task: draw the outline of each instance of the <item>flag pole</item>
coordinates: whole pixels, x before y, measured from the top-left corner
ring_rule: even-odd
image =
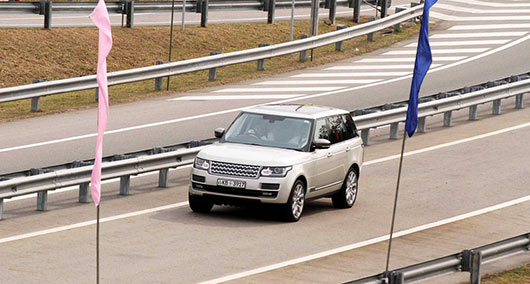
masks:
[[[173,34],[174,16],[174,12],[175,0],[172,1],[171,18],[170,36],[169,55],[169,63],[171,63],[172,48]],[[167,85],[166,89],[167,91],[169,90],[170,82],[170,76],[168,76],[167,79]],[[184,26],[184,21],[183,24]]]
[[[99,262],[99,233],[100,215],[100,206],[99,204],[96,206],[97,210],[97,214],[96,233],[96,265],[97,275],[97,279],[96,283],[99,284],[100,277]]]
[[[407,133],[405,130],[403,134],[402,146],[401,150],[399,166],[395,196],[394,201],[392,218],[389,239],[387,255],[386,262],[385,275],[387,275],[388,274],[391,249],[395,220],[397,207],[398,195],[399,191],[400,183],[402,168],[404,152],[406,141]],[[389,276],[384,276],[387,277]]]

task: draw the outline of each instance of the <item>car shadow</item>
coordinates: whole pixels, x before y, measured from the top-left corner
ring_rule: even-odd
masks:
[[[282,208],[279,206],[267,206],[245,207],[221,206],[215,205],[210,213],[198,213],[194,212],[187,206],[180,207],[175,209],[157,213],[150,217],[158,220],[176,223],[189,224],[216,227],[248,227],[269,225],[292,224],[284,221],[282,214]],[[316,200],[307,201],[301,219],[297,223],[303,223],[311,218],[311,216],[327,211],[336,210],[333,206],[330,199],[320,199]]]

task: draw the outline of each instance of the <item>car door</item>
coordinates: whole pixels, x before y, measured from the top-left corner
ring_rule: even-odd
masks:
[[[320,195],[330,191],[337,182],[339,174],[338,172],[342,171],[343,164],[336,164],[335,157],[340,154],[340,146],[332,144],[329,149],[314,149],[312,155],[311,178],[307,195],[308,198]],[[317,139],[325,139],[331,141],[336,141],[336,139],[330,136],[330,124],[329,117],[315,120],[315,125],[313,141]]]

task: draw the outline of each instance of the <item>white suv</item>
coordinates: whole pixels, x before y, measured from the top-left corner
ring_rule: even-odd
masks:
[[[204,149],[197,154],[191,173],[191,179],[189,191],[189,205],[193,211],[205,213],[210,211],[214,205],[281,204],[286,221],[298,221],[304,208],[305,200],[322,197],[331,197],[334,206],[340,208],[349,208],[354,204],[358,191],[358,180],[363,160],[363,145],[351,116],[347,111],[332,108],[309,105],[291,105],[281,104],[255,107],[241,112],[227,130],[220,128],[215,130],[216,137],[221,138],[219,142]]]

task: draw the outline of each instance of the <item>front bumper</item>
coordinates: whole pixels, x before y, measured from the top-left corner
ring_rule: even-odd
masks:
[[[287,203],[292,186],[297,178],[294,174],[293,170],[289,171],[286,177],[278,178],[263,177],[255,178],[244,178],[229,176],[213,175],[204,170],[193,168],[191,169],[189,193],[193,195],[199,195],[207,197],[211,199],[216,203],[220,204],[231,203],[256,203],[283,204]],[[219,178],[237,181],[244,181],[246,185],[245,189],[241,189],[216,185]],[[236,201],[234,202],[223,202],[225,201]]]

